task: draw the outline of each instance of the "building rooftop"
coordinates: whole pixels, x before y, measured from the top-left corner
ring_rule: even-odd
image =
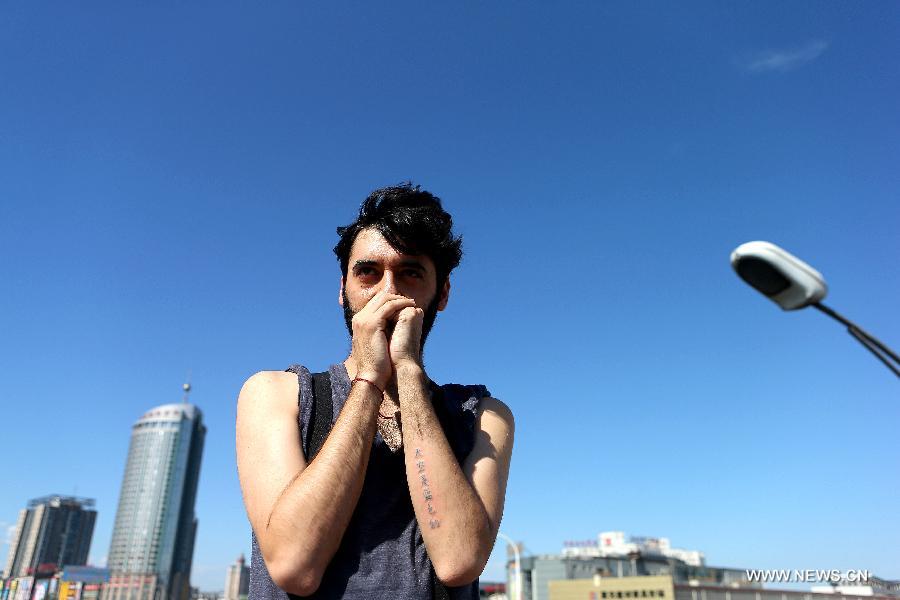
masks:
[[[188,403],[172,403],[158,406],[151,409],[144,413],[140,418],[137,423],[148,421],[178,421],[184,419],[194,420],[203,415],[198,407]]]
[[[58,494],[49,495],[29,500],[27,508],[31,509],[43,504],[47,504],[53,507],[70,506],[77,506],[83,509],[93,509],[96,503],[95,499],[89,498],[70,496],[66,496]]]

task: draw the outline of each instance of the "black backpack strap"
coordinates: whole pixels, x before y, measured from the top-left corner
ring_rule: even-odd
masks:
[[[307,436],[308,462],[312,461],[321,448],[331,429],[333,417],[333,409],[330,372],[326,371],[319,373],[312,374],[312,382],[313,402],[311,420],[308,427]]]

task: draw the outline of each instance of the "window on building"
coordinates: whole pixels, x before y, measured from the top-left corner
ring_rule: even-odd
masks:
[[[659,589],[657,593],[658,597],[664,597],[665,595],[663,591]]]

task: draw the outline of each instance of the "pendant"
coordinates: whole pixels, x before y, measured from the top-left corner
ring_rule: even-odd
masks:
[[[402,447],[402,434],[400,426],[397,420],[396,412],[391,418],[387,419],[379,418],[378,423],[378,429],[386,445],[392,453],[397,453]]]

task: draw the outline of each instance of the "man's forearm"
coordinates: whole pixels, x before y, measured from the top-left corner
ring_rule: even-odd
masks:
[[[427,550],[439,578],[450,585],[464,585],[479,576],[492,544],[492,528],[483,504],[464,475],[432,407],[427,377],[422,368],[416,365],[405,365],[397,368],[397,374],[407,478],[414,509]]]
[[[376,425],[376,412],[382,396],[374,387],[363,382],[354,386],[325,442],[314,459],[288,487],[273,507],[265,534],[269,547],[275,549],[275,556],[270,558],[280,573],[279,579],[293,589],[285,590],[305,595],[314,591],[324,571],[337,549],[358,501],[363,484]]]

